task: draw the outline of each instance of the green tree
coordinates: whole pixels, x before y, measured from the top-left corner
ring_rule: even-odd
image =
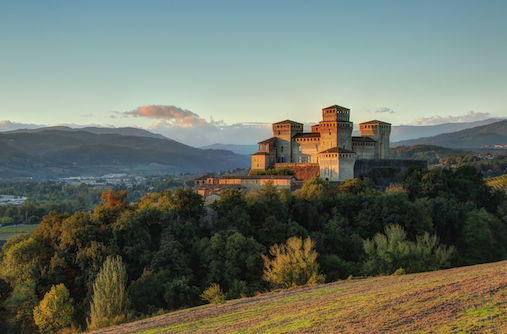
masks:
[[[126,269],[120,256],[113,257],[109,256],[106,260],[93,285],[93,299],[91,303],[91,316],[88,325],[88,329],[96,329],[111,325],[118,324],[125,321],[130,303],[126,289],[127,279]]]
[[[279,287],[287,288],[304,285],[310,285],[324,282],[325,277],[319,273],[319,264],[315,261],[318,255],[314,248],[314,242],[309,236],[304,240],[297,237],[292,237],[287,240],[286,244],[274,244],[269,250],[270,257],[266,255],[262,255],[265,265],[263,279]]]
[[[64,328],[70,327],[73,323],[74,312],[73,301],[70,297],[69,292],[63,283],[56,286],[53,285],[51,289],[34,309],[33,314],[35,323],[39,328],[42,333],[52,333]]]

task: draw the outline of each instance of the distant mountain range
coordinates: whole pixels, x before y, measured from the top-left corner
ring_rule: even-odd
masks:
[[[413,139],[414,144],[409,145],[422,144],[426,144],[426,142],[421,142],[415,138],[425,139],[424,137],[434,136],[446,133],[450,133],[461,130],[473,128],[502,121],[502,119],[496,118],[492,118],[486,120],[474,122],[462,123],[451,123],[429,126],[418,126],[406,125],[392,126],[390,138],[392,148],[397,145],[406,145],[401,142],[402,141]],[[258,144],[246,145],[224,144],[217,143],[201,147],[201,149],[223,149],[231,151],[238,154],[247,154],[249,155],[258,151]],[[352,136],[360,136],[360,131],[354,131]],[[267,138],[259,138],[259,141],[266,139]],[[433,144],[437,146],[441,144]]]
[[[0,133],[0,178],[31,177],[42,179],[81,175],[98,175],[117,172],[126,172],[132,174],[148,174],[192,172],[192,173],[218,171],[249,167],[250,157],[223,150],[205,150],[192,147],[142,129],[130,128],[111,129],[103,128],[89,128],[73,129],[65,127],[52,127],[35,130],[22,130]]]
[[[392,143],[392,147],[400,145],[409,146],[422,144],[429,145],[436,145],[444,147],[457,148],[463,149],[480,148],[484,147],[486,145],[507,145],[507,120],[454,132],[441,134],[434,136],[408,140]]]
[[[76,132],[83,131],[95,134],[118,134],[124,136],[128,136],[145,137],[163,139],[169,139],[162,135],[153,133],[143,129],[130,127],[114,128],[85,127],[83,128],[73,128],[65,126],[53,126],[51,127],[46,127],[35,129],[21,129],[9,131],[1,132],[0,133],[8,134],[9,133],[32,133],[51,130],[64,131]]]
[[[503,120],[498,118],[492,118],[490,119],[475,122],[455,123],[449,123],[427,126],[422,126],[402,125],[392,126],[390,138],[390,142],[398,142],[400,141],[425,137],[435,136],[440,134],[453,132],[498,122]]]

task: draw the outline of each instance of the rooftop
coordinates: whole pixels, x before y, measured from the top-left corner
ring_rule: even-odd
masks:
[[[272,124],[289,124],[287,123],[293,124],[304,125],[301,123],[289,120],[285,120],[280,122],[274,123]]]
[[[334,109],[341,110],[350,111],[350,109],[337,105],[332,105],[332,106],[325,108],[321,109],[323,110]]]
[[[275,140],[276,138],[277,137],[272,137],[270,138],[260,142],[257,143],[259,144],[265,144]]]
[[[357,152],[351,151],[343,148],[335,147],[334,147],[327,150],[320,152],[319,153],[319,154],[332,153],[353,153],[355,154]]]
[[[223,176],[222,179],[290,179],[295,177],[292,175],[281,176],[271,175],[260,175],[258,176]]]
[[[371,121],[360,123],[360,125],[365,124],[377,124],[392,125],[389,123],[377,120],[373,120]]]
[[[292,137],[294,138],[298,138],[313,137],[320,137],[320,132],[314,132],[310,133],[299,133]]]
[[[376,142],[375,140],[369,137],[363,136],[359,137],[352,137],[352,142]]]

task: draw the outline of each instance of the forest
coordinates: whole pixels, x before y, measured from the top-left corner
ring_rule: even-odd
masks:
[[[220,198],[209,207],[205,207],[202,198],[190,189],[163,190],[149,193],[135,202],[129,200],[125,190],[111,190],[102,194],[100,203],[91,210],[71,213],[55,210],[44,216],[39,227],[33,235],[13,237],[7,241],[0,256],[0,329],[1,333],[30,333],[39,331],[41,313],[48,294],[60,294],[74,311],[67,324],[69,333],[85,330],[94,311],[94,285],[103,274],[101,269],[106,261],[120,258],[125,270],[125,292],[128,297],[128,321],[169,311],[203,304],[202,293],[211,286],[220,286],[227,299],[246,297],[281,287],[263,278],[265,264],[273,245],[282,245],[291,237],[311,238],[318,256],[319,276],[327,282],[362,276],[389,275],[402,272],[411,273],[503,260],[507,253],[507,200],[503,191],[495,191],[486,185],[481,174],[474,167],[465,165],[454,170],[409,168],[399,176],[399,181],[381,192],[371,180],[350,179],[337,186],[332,186],[318,178],[309,181],[300,189],[292,193],[269,184],[259,190],[246,193],[230,189],[222,192]]]

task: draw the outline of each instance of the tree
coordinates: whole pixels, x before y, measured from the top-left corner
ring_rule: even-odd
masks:
[[[269,252],[272,257],[262,254],[265,266],[263,279],[277,286],[287,288],[304,285],[310,285],[324,282],[325,277],[319,273],[319,264],[315,261],[318,255],[314,248],[314,242],[309,236],[304,240],[299,237],[292,237],[287,240],[285,244],[280,245],[276,244],[271,246]]]
[[[115,325],[125,321],[130,303],[126,289],[127,279],[126,269],[120,256],[113,257],[109,256],[104,263],[93,285],[93,299],[91,303],[91,316],[88,325],[88,329],[96,329],[111,325]]]
[[[70,296],[69,292],[63,283],[56,286],[53,285],[51,289],[34,309],[33,314],[36,325],[37,325],[42,333],[52,333],[61,329],[72,326],[73,321],[74,311],[73,300]]]

